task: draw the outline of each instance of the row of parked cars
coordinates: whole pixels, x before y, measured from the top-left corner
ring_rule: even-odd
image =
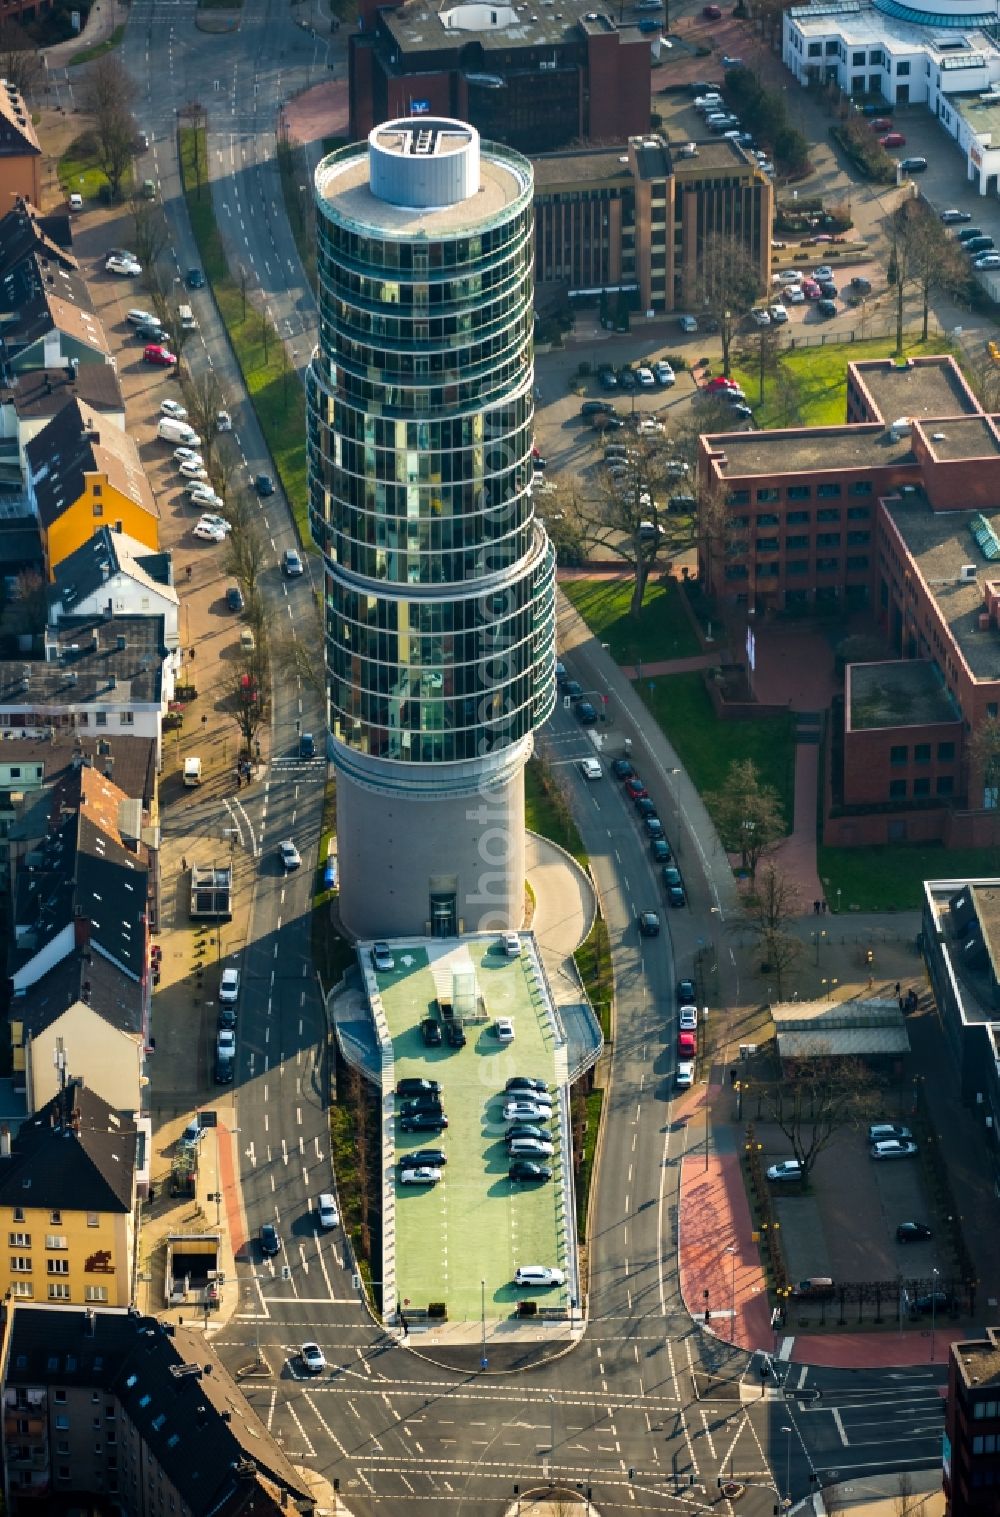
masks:
[[[554,1145],[549,1126],[553,1118],[553,1098],[544,1080],[527,1076],[512,1076],[506,1083],[502,1096],[502,1115],[505,1126],[504,1140],[508,1155],[508,1178],[519,1183],[537,1183],[551,1180],[552,1168],[539,1160],[552,1157]],[[441,1084],[435,1080],[419,1077],[400,1079],[396,1087],[400,1126],[403,1131],[441,1131],[449,1125],[443,1110]],[[447,1157],[442,1147],[419,1149],[401,1156],[397,1164],[399,1184],[433,1186],[442,1180]]]
[[[984,271],[1000,268],[1000,253],[996,249],[995,241],[978,226],[967,224],[955,235],[963,251],[970,257],[974,269]],[[952,212],[947,214],[954,216],[960,216],[970,224],[972,219],[969,213]]]
[[[710,89],[704,93],[696,94],[694,105],[710,131],[734,142],[747,150],[756,161],[762,173],[772,178],[776,169],[767,152],[755,147],[753,135],[743,129],[738,117],[726,108],[722,95],[718,91]],[[724,66],[739,66],[739,59],[723,59]]]
[[[641,365],[636,368],[626,365],[616,370],[613,366],[605,365],[599,368],[597,376],[599,384],[606,391],[622,390],[628,392],[672,387],[676,382],[676,375],[671,365],[665,360],[660,360],[648,365]]]
[[[888,1122],[878,1122],[868,1126],[867,1135],[871,1159],[879,1161],[912,1157],[918,1152],[918,1144],[913,1140],[911,1130],[904,1125]],[[775,1183],[794,1182],[802,1180],[802,1167],[799,1160],[794,1158],[776,1162],[767,1168],[767,1179]]]

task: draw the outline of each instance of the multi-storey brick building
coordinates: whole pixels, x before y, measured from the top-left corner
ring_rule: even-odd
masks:
[[[769,285],[773,187],[744,149],[724,139],[672,144],[663,134],[646,133],[621,146],[542,155],[535,158],[535,284],[562,286],[571,296],[623,291],[642,309],[663,313],[696,305],[699,267],[706,241],[717,235],[741,240],[758,269],[762,290]]]
[[[994,1517],[1000,1503],[1000,1331],[987,1327],[983,1338],[950,1344],[943,1468],[946,1517]]]
[[[843,844],[936,839],[953,845],[994,842],[999,796],[985,786],[970,753],[969,735],[1000,710],[1000,434],[995,419],[984,414],[952,358],[850,364],[845,426],[703,436],[700,463],[704,483],[724,494],[730,511],[722,540],[703,546],[701,572],[711,591],[730,611],[760,618],[772,611],[814,606],[870,609],[899,661],[854,667],[847,671],[843,716],[835,710],[827,778],[825,840]]]
[[[349,39],[350,132],[353,139],[366,137],[375,125],[388,119],[420,114],[466,120],[484,136],[526,152],[548,151],[573,142],[618,142],[649,127],[652,49],[659,23],[629,19],[596,10],[588,0],[561,0],[560,7],[470,4],[434,5],[428,0],[379,1],[363,0],[359,31]]]

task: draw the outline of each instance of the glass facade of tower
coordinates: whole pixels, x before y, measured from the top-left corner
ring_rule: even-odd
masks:
[[[463,764],[523,745],[554,705],[554,557],[531,500],[533,422],[532,187],[529,163],[508,149],[483,145],[483,169],[505,193],[474,196],[415,219],[367,190],[368,145],[355,145],[325,158],[316,175],[320,336],[307,381],[310,527],[326,559],[326,642],[331,728],[335,740],[356,755],[413,764]]]

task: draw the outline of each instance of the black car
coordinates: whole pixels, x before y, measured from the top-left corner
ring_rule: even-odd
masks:
[[[447,1156],[442,1148],[424,1148],[407,1153],[398,1160],[399,1169],[409,1169],[421,1167],[444,1167],[447,1163]]]
[[[395,1092],[397,1097],[404,1099],[415,1099],[427,1096],[440,1096],[441,1087],[438,1081],[416,1077],[407,1077],[398,1081]]]
[[[819,286],[822,296],[831,299],[835,299],[839,293],[837,285],[831,280],[821,281]]]
[[[670,846],[665,837],[660,836],[651,838],[651,851],[654,861],[661,864],[669,864],[672,860],[672,854]]]
[[[156,343],[166,345],[170,342],[168,334],[158,321],[156,322],[142,323],[135,328],[135,335],[137,339],[147,343]]]
[[[598,373],[598,381],[604,389],[610,391],[618,388],[618,384],[617,377],[614,370],[610,368],[602,368]]]
[[[648,818],[656,815],[656,804],[650,797],[646,796],[636,798],[634,803],[638,815],[643,818]]]
[[[653,839],[663,838],[663,825],[659,818],[654,815],[648,815],[644,817],[644,826],[648,836]]]
[[[189,289],[199,289],[205,286],[205,277],[201,269],[197,268],[192,268],[187,271],[186,278],[186,283]]]
[[[598,400],[587,400],[581,405],[580,414],[582,418],[589,418],[604,413],[613,414],[613,407],[611,403]]]
[[[439,1094],[421,1096],[411,1101],[405,1102],[401,1108],[401,1116],[411,1116],[421,1112],[431,1112],[440,1114],[443,1108]]]
[[[612,774],[618,779],[623,781],[631,777],[635,773],[634,768],[630,761],[625,758],[619,758],[614,760],[611,766]]]
[[[261,474],[256,477],[255,482],[255,486],[258,496],[262,498],[269,497],[274,494],[275,490],[274,482],[270,476],[266,474]]]
[[[674,866],[670,865],[664,867],[661,872],[664,884],[668,889],[682,885],[682,878],[679,870]]]
[[[834,300],[829,298],[823,298],[816,302],[816,310],[819,316],[825,319],[829,319],[837,315],[837,307]]]
[[[517,1182],[540,1182],[549,1181],[553,1175],[550,1166],[525,1160],[516,1160],[510,1164],[508,1172],[509,1180]]]
[[[618,385],[624,390],[629,391],[635,391],[638,387],[638,380],[635,373],[631,368],[623,367],[618,373]]]
[[[638,918],[638,925],[640,934],[645,937],[651,937],[659,935],[660,929],[659,915],[653,911],[643,911]]]
[[[926,171],[928,164],[927,159],[921,156],[913,156],[901,159],[898,167],[904,172],[911,173],[918,173]]]
[[[866,295],[870,294],[872,290],[872,286],[871,281],[862,276],[853,276],[850,282],[851,289],[857,294]]]
[[[245,607],[245,601],[241,590],[238,585],[230,585],[226,591],[226,602],[228,609],[234,612],[239,613],[243,611]]]
[[[683,908],[686,904],[686,896],[682,886],[670,886],[667,891],[668,904],[673,908]]]
[[[217,1026],[221,1029],[234,1029],[237,1024],[237,1011],[235,1006],[231,1005],[224,1005],[219,1007],[217,1018]]]
[[[583,725],[587,726],[596,724],[598,721],[598,712],[591,702],[582,700],[576,705],[576,713],[578,721]]]
[[[467,1040],[463,1025],[453,1018],[445,1022],[445,1039],[449,1046],[457,1048],[465,1047]]]
[[[897,1226],[896,1233],[897,1242],[904,1243],[927,1241],[933,1237],[932,1230],[924,1224],[916,1222],[906,1222]]]
[[[926,1315],[947,1310],[953,1305],[954,1298],[948,1291],[938,1290],[920,1295],[910,1300],[910,1310],[911,1316]]]
[[[508,1127],[504,1135],[504,1142],[509,1145],[514,1139],[523,1138],[550,1140],[552,1135],[544,1128],[535,1124],[522,1122],[513,1124]]]
[[[583,687],[577,680],[567,679],[562,684],[561,689],[563,696],[568,698],[572,701],[577,701],[583,696]]]
[[[544,1080],[532,1077],[516,1076],[507,1079],[504,1090],[508,1092],[522,1090],[548,1093],[548,1085]]]
[[[558,689],[562,690],[567,679],[568,675],[565,666],[561,661],[557,661],[555,667],[555,672]]]
[[[409,1132],[420,1131],[440,1131],[448,1127],[448,1118],[441,1112],[420,1111],[412,1114],[402,1116],[400,1122],[401,1130]]]
[[[695,984],[692,979],[682,979],[677,982],[676,989],[676,997],[678,1005],[692,1005],[697,1003],[697,992]]]
[[[274,1225],[270,1223],[263,1223],[260,1228],[259,1237],[261,1253],[266,1257],[274,1257],[281,1251],[281,1240]]]
[[[436,1019],[430,1017],[423,1020],[420,1025],[421,1035],[426,1046],[431,1047],[440,1046],[442,1042],[442,1033],[440,1025]]]

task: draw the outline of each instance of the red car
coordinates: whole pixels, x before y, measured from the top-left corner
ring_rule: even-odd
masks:
[[[813,280],[803,280],[801,287],[805,296],[809,300],[818,300],[821,296],[822,292],[819,285]]]
[[[152,344],[145,347],[143,357],[145,362],[158,366],[169,367],[177,363],[177,358],[171,351],[159,344]]]
[[[901,147],[905,146],[906,140],[904,134],[894,131],[888,133],[880,139],[881,146],[885,148]]]
[[[735,380],[721,376],[717,376],[707,381],[703,389],[709,392],[725,389],[732,389],[739,388]]]
[[[893,130],[893,123],[891,119],[882,117],[877,117],[870,122],[871,130],[876,131],[887,132]]]
[[[689,1031],[680,1031],[677,1037],[677,1052],[679,1058],[687,1060],[693,1059],[696,1055],[696,1034]]]
[[[625,789],[629,795],[634,801],[646,797],[649,793],[638,775],[633,775],[625,782]]]

